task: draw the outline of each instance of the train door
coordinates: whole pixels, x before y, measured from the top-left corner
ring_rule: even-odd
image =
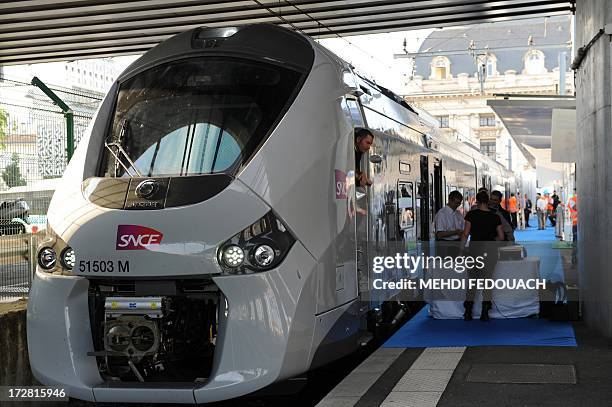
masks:
[[[509,202],[511,190],[510,189],[510,183],[506,182],[504,184],[504,196],[505,208],[508,209],[509,209]]]
[[[369,238],[369,205],[368,192],[365,187],[357,187],[353,189],[355,206],[355,214],[354,218],[356,250],[356,270],[353,271],[357,274],[357,289],[362,301],[368,302],[370,297],[369,292],[370,288],[369,275],[368,242]],[[346,102],[354,127],[366,127],[363,111],[358,99],[347,95]],[[363,155],[361,165],[364,171],[368,171],[368,176],[370,176],[369,153]]]
[[[420,158],[420,180],[418,186],[417,203],[417,207],[419,211],[419,225],[418,238],[422,241],[429,241],[430,227],[429,188],[429,161],[428,156],[422,155]]]

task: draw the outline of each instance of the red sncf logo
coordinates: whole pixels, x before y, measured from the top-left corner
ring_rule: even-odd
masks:
[[[146,250],[155,245],[159,245],[161,242],[164,234],[152,228],[136,225],[118,225],[116,245],[116,250]]]

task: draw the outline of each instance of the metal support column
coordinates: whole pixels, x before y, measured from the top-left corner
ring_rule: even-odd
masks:
[[[69,162],[74,152],[74,117],[72,109],[50,89],[37,77],[33,77],[31,83],[41,89],[41,91],[51,99],[62,111],[66,120],[67,135],[66,144],[66,148],[67,162]]]

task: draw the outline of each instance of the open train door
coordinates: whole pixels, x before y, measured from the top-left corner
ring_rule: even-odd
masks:
[[[353,200],[354,210],[354,224],[355,254],[356,270],[355,270],[357,282],[356,293],[364,304],[370,301],[369,261],[368,257],[369,223],[369,193],[368,188],[355,186],[348,194],[355,194],[349,198]],[[367,124],[365,121],[362,107],[357,96],[349,94],[345,96],[345,108],[347,114],[350,118],[354,128],[367,128]],[[363,154],[361,162],[362,170],[366,171],[370,177],[370,167],[369,163],[370,153]],[[365,311],[369,307],[363,307]]]

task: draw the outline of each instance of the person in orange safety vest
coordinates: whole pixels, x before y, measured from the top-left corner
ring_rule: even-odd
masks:
[[[572,222],[572,228],[576,227],[577,225],[578,217],[577,200],[577,196],[574,194],[573,196],[569,198],[568,204],[568,208],[570,213],[570,217]]]
[[[518,225],[517,215],[518,211],[518,206],[517,199],[514,193],[511,193],[511,195],[508,201],[508,209],[507,209],[511,216],[511,222],[514,229],[516,229]]]
[[[572,264],[577,264],[577,229],[578,217],[577,196],[575,192],[574,195],[569,198],[568,203],[568,207],[570,214],[570,218],[572,222],[572,238],[573,244],[571,260]]]

